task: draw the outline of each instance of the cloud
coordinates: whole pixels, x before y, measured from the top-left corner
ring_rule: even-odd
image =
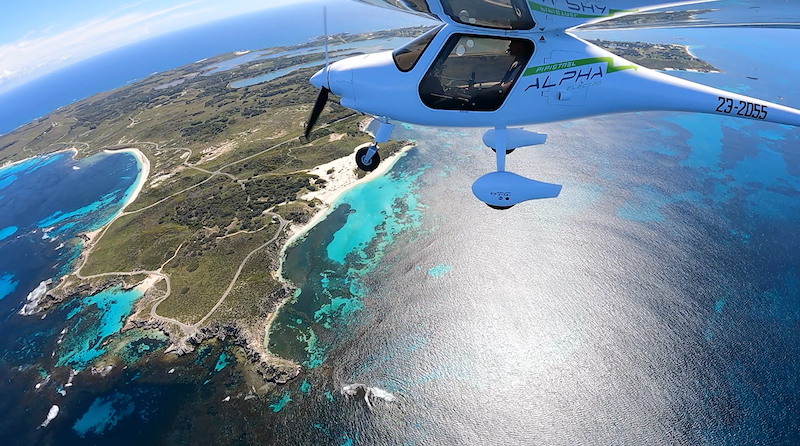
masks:
[[[217,14],[211,13],[215,8],[191,9],[202,1],[193,1],[151,12],[134,12],[130,11],[135,5],[131,5],[120,13],[95,18],[53,35],[46,35],[42,32],[30,32],[13,42],[0,45],[0,93],[4,93],[28,81],[73,63],[146,38],[167,32],[220,18]],[[254,9],[250,3],[250,10]]]
[[[212,11],[219,10],[215,7],[210,7],[197,10],[184,12],[169,15],[169,19],[177,19],[204,14]]]

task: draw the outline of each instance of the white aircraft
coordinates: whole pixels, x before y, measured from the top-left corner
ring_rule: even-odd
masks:
[[[306,129],[307,137],[318,118],[330,92],[340,96],[342,106],[376,117],[381,123],[372,145],[357,152],[355,161],[362,170],[373,171],[379,163],[378,144],[388,141],[395,121],[423,125],[453,127],[494,127],[484,134],[482,141],[496,152],[497,170],[478,179],[471,187],[475,196],[493,208],[505,209],[527,200],[558,197],[562,186],[531,180],[505,170],[505,156],[516,148],[546,143],[546,135],[511,127],[568,120],[604,114],[657,110],[707,113],[800,126],[800,111],[781,105],[709,87],[641,67],[574,36],[569,31],[579,26],[648,10],[701,2],[661,3],[639,0],[357,0],[362,2],[421,15],[439,20],[442,24],[394,51],[352,57],[328,64],[326,39],[326,66],[311,78],[311,83],[321,89]]]

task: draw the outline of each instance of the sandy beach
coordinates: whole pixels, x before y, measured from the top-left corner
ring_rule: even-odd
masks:
[[[150,172],[150,163],[147,157],[139,150],[135,148],[127,148],[116,150],[104,150],[105,154],[127,153],[132,155],[136,158],[140,171],[138,178],[136,187],[133,192],[128,198],[120,210],[120,213],[105,225],[97,230],[85,233],[89,240],[89,243],[93,242],[99,234],[119,217],[130,204],[134,202],[143,188],[146,182]],[[71,152],[73,160],[79,153],[75,147],[68,148],[49,153],[42,156],[50,156],[65,152]],[[19,161],[4,163],[0,170],[26,161],[32,158],[27,158]]]
[[[355,153],[361,148],[369,145],[371,143],[365,143],[355,148],[352,154],[311,169],[308,173],[318,176],[326,181],[325,187],[317,191],[310,192],[299,198],[309,201],[315,199],[322,201],[322,205],[317,207],[321,210],[316,213],[312,219],[304,225],[291,228],[292,234],[281,251],[281,266],[279,270],[279,276],[283,281],[282,270],[282,260],[285,249],[301,237],[320,221],[324,219],[331,211],[337,199],[346,192],[357,185],[369,182],[379,177],[391,169],[394,165],[413,145],[405,146],[388,158],[381,161],[377,169],[369,173],[360,179],[357,177],[354,159]]]
[[[150,164],[149,160],[139,149],[133,148],[127,148],[116,150],[103,150],[107,154],[127,153],[136,157],[140,170],[136,186],[134,190],[123,205],[118,214],[104,226],[94,231],[88,232],[84,234],[88,239],[88,243],[92,243],[96,241],[97,236],[113,223],[116,219],[123,215],[126,208],[135,201],[141,191],[146,183],[150,172]]]
[[[133,192],[128,198],[121,209],[123,213],[126,207],[134,202],[143,188],[149,176],[151,166],[148,158],[139,149],[133,148],[125,148],[127,149],[111,150],[104,150],[105,154],[127,153],[133,155],[137,160],[138,165],[139,163],[140,172],[136,187]]]

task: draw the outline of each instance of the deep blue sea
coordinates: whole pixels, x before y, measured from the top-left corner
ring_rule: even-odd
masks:
[[[0,300],[0,379],[0,443],[5,444],[498,444],[684,444],[688,445],[800,444],[800,347],[800,129],[715,116],[674,113],[637,113],[539,126],[532,130],[549,133],[548,144],[516,151],[508,158],[508,170],[565,186],[559,199],[522,204],[504,212],[491,210],[471,196],[471,182],[495,168],[493,154],[481,143],[481,131],[398,125],[395,136],[418,142],[385,176],[347,191],[324,220],[285,252],[283,275],[301,289],[280,313],[269,335],[270,350],[304,365],[301,377],[258,398],[243,382],[243,361],[229,343],[215,341],[179,359],[163,355],[164,338],[135,330],[114,335],[136,295],[116,289],[63,304],[44,317],[16,315],[27,293],[70,263],[74,234],[102,223],[116,212],[136,177],[136,161],[125,155],[105,155],[76,163],[64,154],[0,171],[0,290],[13,290]],[[672,73],[694,81],[790,105],[800,105],[800,63],[796,57],[800,30],[741,29],[601,31],[580,36],[681,43],[723,71],[718,74]],[[103,377],[91,371],[93,360],[103,354],[122,354],[127,365]],[[62,410],[47,427],[37,429],[54,403]],[[346,395],[355,383],[370,389],[370,398]],[[30,251],[38,258],[28,273],[18,259]],[[59,198],[55,195],[85,182],[86,191]],[[14,200],[14,217],[6,218],[7,200]],[[73,175],[92,172],[84,182]]]

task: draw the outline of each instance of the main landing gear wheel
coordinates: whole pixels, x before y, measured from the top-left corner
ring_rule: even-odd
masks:
[[[380,157],[377,151],[372,155],[371,159],[365,162],[365,158],[368,151],[369,151],[370,147],[364,147],[358,150],[356,154],[356,162],[358,167],[362,170],[368,172],[374,171],[378,166],[380,162]]]
[[[488,206],[493,209],[498,210],[507,210],[513,207],[515,205],[507,206],[502,206],[492,205],[487,203]]]
[[[507,149],[506,152],[507,155],[512,153],[516,149]],[[491,150],[495,153],[496,153],[496,149],[495,148],[491,148]]]

